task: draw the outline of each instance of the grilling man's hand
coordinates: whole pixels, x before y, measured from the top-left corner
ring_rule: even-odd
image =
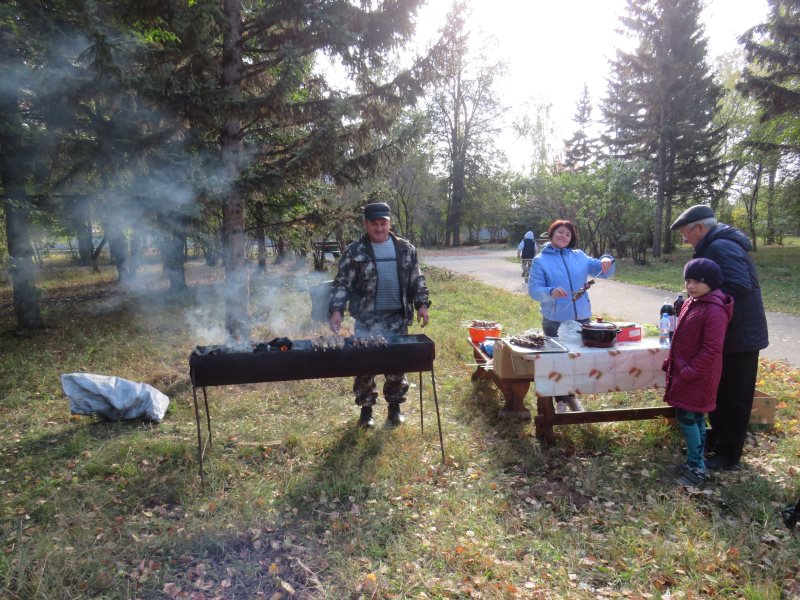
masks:
[[[342,317],[342,313],[339,311],[334,311],[330,314],[329,321],[329,325],[332,332],[338,333],[341,327]]]
[[[418,323],[420,323],[421,327],[425,327],[428,323],[429,319],[428,306],[420,306],[417,310]]]

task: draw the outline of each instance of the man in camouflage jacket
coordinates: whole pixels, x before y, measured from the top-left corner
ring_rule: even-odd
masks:
[[[364,213],[365,234],[357,241],[349,245],[340,259],[338,272],[333,282],[329,307],[329,323],[332,331],[339,332],[344,311],[348,307],[355,320],[357,336],[405,334],[413,321],[415,308],[423,328],[428,322],[429,293],[418,263],[416,250],[410,242],[390,233],[390,207],[384,203],[367,204]],[[388,423],[398,425],[405,421],[399,407],[404,401],[409,386],[405,374],[385,374],[383,393],[389,407]],[[356,405],[361,407],[360,426],[373,427],[372,409],[378,396],[374,375],[356,376],[353,387]]]

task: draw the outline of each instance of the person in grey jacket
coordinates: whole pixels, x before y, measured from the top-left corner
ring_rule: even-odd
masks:
[[[370,203],[364,209],[364,235],[346,248],[339,262],[339,270],[333,282],[329,307],[329,324],[332,331],[339,333],[344,312],[347,307],[355,320],[355,335],[360,336],[408,334],[408,325],[413,322],[415,308],[422,327],[428,324],[429,291],[419,266],[415,246],[390,232],[390,206],[385,203]],[[387,373],[382,392],[388,404],[388,421],[390,425],[400,425],[405,419],[399,406],[405,401],[409,385],[404,373]],[[372,411],[378,395],[374,374],[355,377],[353,388],[356,405],[362,408],[358,424],[363,427],[374,427]]]
[[[528,288],[530,297],[539,302],[541,307],[543,332],[546,336],[555,337],[562,322],[573,320],[585,323],[591,319],[591,306],[588,293],[582,289],[589,277],[607,278],[614,274],[615,268],[613,256],[603,255],[599,259],[588,256],[581,250],[577,248],[577,232],[574,225],[568,220],[555,220],[548,229],[549,242],[543,245],[541,251],[534,259]],[[574,411],[582,410],[580,403],[574,396],[558,396],[556,400],[556,413],[565,413],[567,405]]]
[[[719,265],[725,281],[720,289],[734,298],[733,314],[724,340],[722,373],[717,394],[717,408],[708,415],[712,430],[707,443],[706,467],[714,470],[738,468],[743,451],[753,400],[757,376],[759,351],[768,346],[768,332],[760,285],[753,260],[748,253],[753,248],[749,239],[742,231],[728,225],[717,223],[713,210],[706,205],[695,205],[683,212],[671,225],[694,250],[693,258],[709,258]]]

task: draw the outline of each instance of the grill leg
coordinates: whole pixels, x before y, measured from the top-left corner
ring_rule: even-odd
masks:
[[[199,473],[201,480],[201,488],[205,487],[203,463],[203,448],[201,427],[196,388],[193,384],[194,413],[195,411],[198,444],[198,451]],[[205,386],[203,390],[205,394]]]
[[[420,420],[421,432],[424,433],[424,428],[423,405],[423,393],[422,389],[423,381],[422,373],[420,370],[419,375],[419,392],[420,414]]]
[[[436,388],[435,377],[433,365],[431,365],[431,372],[433,392],[434,396],[437,420],[438,431],[439,435],[442,458],[442,463],[446,465],[445,453],[442,430],[439,406]]]
[[[211,423],[210,418],[210,414],[207,397],[206,391],[206,387],[204,385],[203,390],[204,401],[205,407],[205,411],[207,419],[208,441],[208,446],[213,446],[212,435]]]

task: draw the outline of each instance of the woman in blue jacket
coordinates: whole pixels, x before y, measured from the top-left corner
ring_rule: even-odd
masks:
[[[589,277],[609,278],[615,271],[613,256],[604,255],[597,259],[586,255],[582,250],[576,249],[577,241],[577,233],[574,225],[569,220],[556,220],[549,226],[548,233],[550,242],[544,244],[539,254],[534,258],[529,284],[529,295],[540,303],[542,315],[542,325],[545,336],[556,337],[561,322],[574,320],[584,323],[591,319],[591,307],[588,293],[579,293]],[[565,413],[567,405],[574,411],[583,410],[575,396],[557,396],[556,413]]]

